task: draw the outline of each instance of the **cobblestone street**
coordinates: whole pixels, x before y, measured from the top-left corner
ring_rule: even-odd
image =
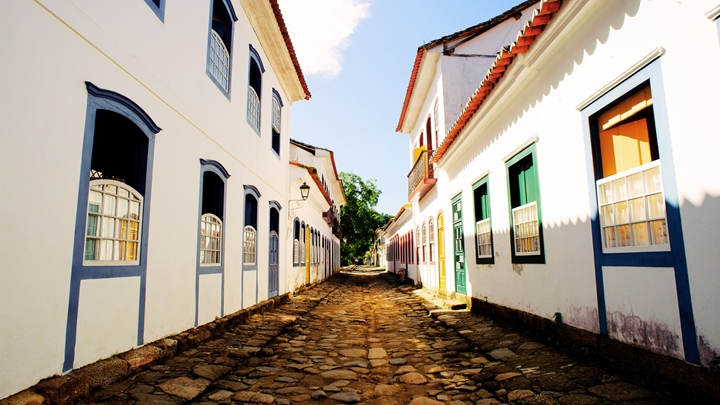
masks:
[[[78,401],[79,403],[176,405],[189,402],[208,404],[334,404],[338,403],[484,405],[505,403],[526,404],[652,404],[705,403],[634,381],[587,361],[583,362],[560,350],[525,338],[519,334],[465,311],[435,311],[437,305],[412,292],[414,288],[397,286],[392,275],[358,275],[338,274],[327,281],[303,292],[286,304],[227,331],[218,339],[208,339],[197,347],[171,357],[124,381],[117,382]]]

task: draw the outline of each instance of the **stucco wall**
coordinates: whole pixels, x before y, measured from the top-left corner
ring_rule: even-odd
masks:
[[[684,242],[678,248],[685,247],[691,300],[686,302],[678,295],[682,288],[682,273],[670,268],[624,267],[602,268],[607,275],[599,287],[605,304],[610,336],[667,355],[684,359],[684,343],[679,312],[687,313],[689,302],[703,365],[720,353],[720,324],[715,313],[720,285],[716,273],[719,252],[713,242],[718,223],[720,180],[715,174],[713,153],[718,148],[718,128],[712,121],[718,105],[711,96],[720,90],[720,80],[713,70],[720,60],[720,52],[715,23],[704,17],[712,2],[689,3],[638,1],[565,1],[553,24],[565,26],[559,33],[547,28],[524,58],[530,66],[524,70],[518,59],[440,163],[435,187],[414,209],[415,222],[420,223],[441,209],[449,213],[450,199],[462,191],[464,218],[468,295],[549,318],[556,312],[562,313],[564,322],[593,332],[600,332],[596,279],[591,224],[596,202],[590,198],[588,175],[592,165],[587,161],[583,119],[576,106],[661,45],[666,52],[654,64],[661,70],[662,85],[652,87],[653,94],[665,103],[655,114],[667,123],[672,154],[660,158],[676,179],[678,200],[668,200],[668,204],[680,207]],[[505,160],[534,138],[544,233],[545,264],[512,264],[510,258],[510,224]],[[495,252],[494,265],[474,265],[475,252],[472,184],[487,171]],[[446,243],[448,263],[447,289],[452,291],[452,243]],[[439,84],[449,81],[445,74],[431,89],[423,109],[427,112]],[[692,64],[688,73],[688,55],[701,55],[703,63]],[[669,30],[657,21],[671,21],[679,29]],[[424,123],[416,123],[415,136],[419,133]],[[568,11],[576,14],[566,20]]]
[[[3,134],[14,134],[0,140],[3,173],[0,188],[7,198],[3,202],[0,251],[4,257],[0,281],[0,307],[11,309],[0,314],[0,322],[7,326],[0,331],[0,398],[9,395],[63,370],[73,249],[79,182],[87,176],[80,173],[88,96],[84,81],[121,94],[140,106],[163,130],[156,135],[152,184],[148,233],[147,266],[144,323],[138,326],[140,280],[132,277],[81,281],[74,367],[135,347],[140,326],[145,343],[194,326],[196,313],[195,298],[198,290],[198,319],[201,323],[229,313],[267,298],[269,200],[286,201],[287,163],[290,105],[239,3],[233,2],[239,19],[234,25],[230,99],[223,94],[205,73],[210,1],[168,3],[162,23],[145,2],[40,1],[5,2],[0,7],[0,32],[4,57],[0,77]],[[200,158],[219,161],[231,175],[227,182],[224,220],[225,234],[224,275],[202,275],[196,287],[200,169]],[[241,268],[244,185],[255,185],[262,195],[258,203],[258,270],[244,280]],[[245,120],[249,42],[260,52],[264,66],[260,137]],[[284,100],[280,159],[271,150],[270,101],[274,87]],[[280,211],[280,268],[284,275],[287,210]],[[27,21],[31,21],[42,30],[27,30]],[[280,294],[286,292],[286,284],[280,283]]]

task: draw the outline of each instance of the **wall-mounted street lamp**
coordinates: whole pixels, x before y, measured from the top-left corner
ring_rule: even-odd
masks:
[[[303,185],[298,188],[300,188],[301,196],[303,201],[307,200],[308,196],[309,196],[310,186],[307,185],[306,182],[303,182]]]
[[[302,207],[304,201],[306,201],[309,196],[310,188],[312,188],[305,183],[307,182],[303,182],[303,184],[299,187],[302,199],[288,200],[288,203],[295,202],[295,205],[291,207],[288,211],[288,218],[291,218],[293,213],[295,209]]]

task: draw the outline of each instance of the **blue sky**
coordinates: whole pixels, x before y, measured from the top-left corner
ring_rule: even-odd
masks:
[[[407,175],[411,167],[408,149],[407,135],[395,132],[398,123],[418,46],[487,20],[518,4],[522,0],[447,0],[443,1],[417,0],[280,0],[280,6],[312,96],[309,101],[300,101],[292,104],[290,136],[294,139],[333,151],[338,171],[353,172],[365,180],[374,179],[382,192],[376,209],[380,212],[394,215],[407,200]]]

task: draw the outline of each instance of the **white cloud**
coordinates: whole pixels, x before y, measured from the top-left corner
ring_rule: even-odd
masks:
[[[330,78],[338,76],[342,68],[342,52],[349,44],[349,37],[355,30],[361,20],[370,16],[369,8],[370,2],[358,0],[279,0],[279,4],[301,67],[304,75],[321,74]]]

